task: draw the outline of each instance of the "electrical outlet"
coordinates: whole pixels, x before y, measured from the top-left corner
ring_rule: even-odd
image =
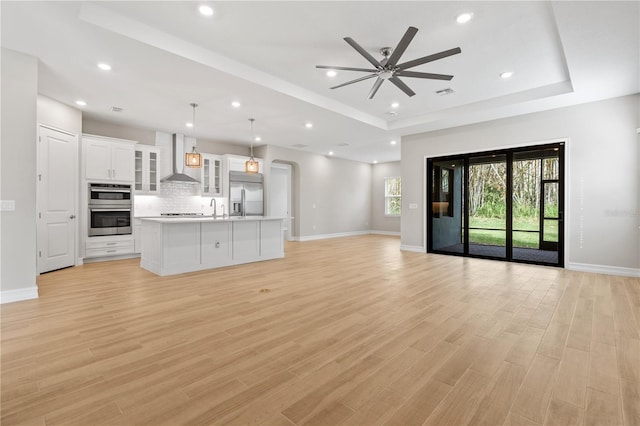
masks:
[[[416,203],[410,203],[409,205],[409,209],[416,209],[418,208],[418,204]]]
[[[15,200],[1,200],[0,203],[0,211],[15,211]]]
[[[312,230],[316,231],[314,230],[316,230],[316,225],[312,225]]]

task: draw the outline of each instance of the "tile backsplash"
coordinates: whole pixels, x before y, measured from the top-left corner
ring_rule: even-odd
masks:
[[[201,187],[197,184],[193,184],[177,182],[160,182],[160,190],[158,195],[134,195],[134,213],[136,217],[151,216],[157,216],[163,213],[196,213],[213,214],[213,209],[210,205],[211,197],[202,197],[200,194]],[[218,213],[221,213],[221,205],[224,204],[224,198],[216,198],[218,205]],[[225,205],[225,212],[228,210]]]

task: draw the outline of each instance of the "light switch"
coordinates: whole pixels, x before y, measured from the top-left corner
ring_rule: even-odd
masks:
[[[416,203],[410,203],[409,205],[409,209],[416,209],[418,208],[418,204]]]
[[[1,200],[0,203],[0,211],[15,211],[15,200]]]

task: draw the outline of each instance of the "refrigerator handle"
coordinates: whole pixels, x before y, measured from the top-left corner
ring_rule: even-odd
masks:
[[[245,190],[246,189],[242,188],[241,193],[241,207],[242,211],[241,215],[244,216],[246,216],[245,196]]]

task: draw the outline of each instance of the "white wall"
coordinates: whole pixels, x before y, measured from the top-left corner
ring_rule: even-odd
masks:
[[[0,258],[0,289],[3,302],[37,297],[36,276],[36,158],[37,82],[38,63],[36,58],[3,48],[1,54],[1,114],[0,191],[2,200],[15,200],[15,211],[1,211],[0,216],[0,237],[1,245]]]
[[[385,178],[390,177],[401,176],[401,161],[395,162],[383,163],[372,165],[372,172],[371,189],[372,195],[371,218],[371,228],[374,232],[393,233],[400,234],[400,217],[389,216],[385,216],[384,211],[385,206],[384,185]]]
[[[104,136],[122,139],[132,140],[142,144],[151,145],[155,145],[156,134],[155,130],[146,129],[135,127],[126,126],[109,122],[101,121],[87,116],[83,116],[82,125],[82,133]]]
[[[274,146],[262,146],[255,149],[256,156],[265,159],[264,169],[266,193],[266,205],[269,205],[269,176],[272,161],[279,160],[293,165],[294,183],[292,190],[294,203],[294,236],[304,240],[334,234],[367,232],[371,225],[371,164],[351,161]]]
[[[75,134],[79,136],[82,132],[82,112],[75,108],[69,106],[45,96],[38,95],[37,100],[37,123],[49,126]]]
[[[425,157],[429,157],[538,143],[568,138],[566,188],[568,199],[565,215],[567,228],[565,248],[567,252],[565,267],[615,273],[640,274],[640,143],[636,130],[640,125],[640,94],[624,97],[439,131],[402,137],[403,212],[401,222],[401,244],[406,248],[424,248]],[[418,209],[408,210],[409,203],[418,203]]]

